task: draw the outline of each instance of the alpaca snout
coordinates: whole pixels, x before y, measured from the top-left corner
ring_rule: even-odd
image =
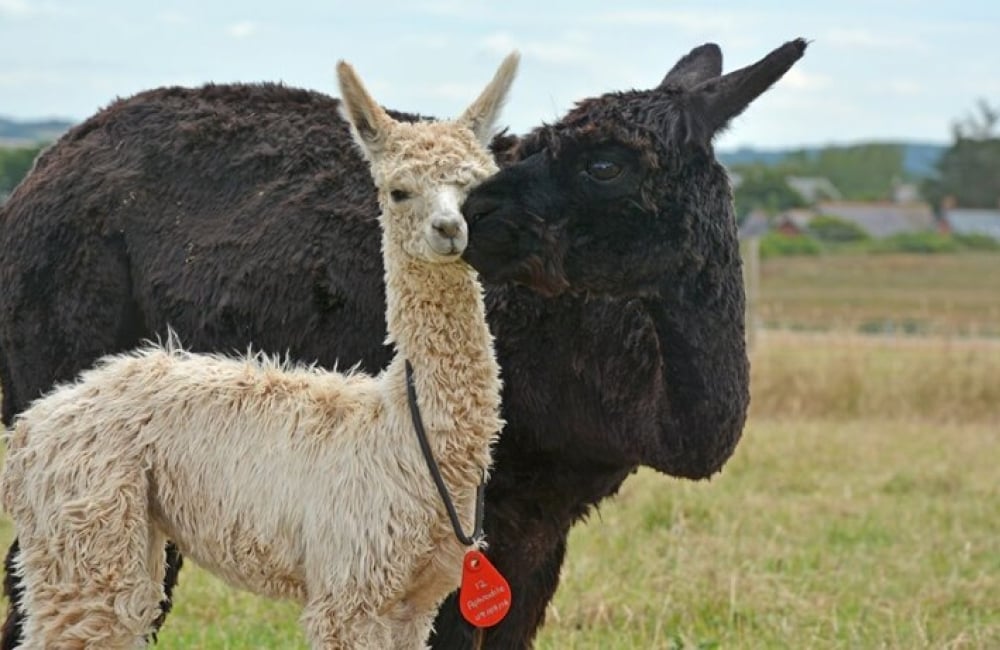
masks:
[[[462,222],[458,219],[437,219],[432,225],[434,230],[439,236],[453,239],[459,236],[462,230]]]
[[[429,231],[427,235],[428,243],[436,254],[446,256],[456,256],[464,252],[468,242],[467,227],[464,220],[459,216],[436,217],[431,222]]]

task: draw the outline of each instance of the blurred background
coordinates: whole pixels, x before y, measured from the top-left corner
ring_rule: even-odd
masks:
[[[723,473],[708,483],[689,483],[641,471],[585,525],[575,528],[560,588],[538,648],[1000,648],[1000,147],[1000,2],[841,1],[836,3],[738,2],[487,2],[480,0],[242,3],[0,0],[0,202],[18,184],[40,148],[115,99],[155,86],[274,80],[335,95],[334,66],[338,58],[353,62],[379,100],[389,107],[436,116],[451,116],[473,97],[508,51],[522,51],[522,69],[502,118],[517,133],[558,118],[579,99],[615,90],[651,87],[688,50],[709,40],[722,46],[726,71],[752,63],[786,40],[802,36],[811,42],[804,58],[716,140],[717,155],[730,172],[744,253],[752,366],[752,406],[744,440]],[[179,602],[160,639],[160,648],[305,647],[295,624],[296,609],[239,594],[201,573],[183,575]]]

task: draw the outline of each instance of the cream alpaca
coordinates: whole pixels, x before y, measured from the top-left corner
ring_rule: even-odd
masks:
[[[490,461],[490,447],[503,423],[499,417],[500,381],[476,272],[459,259],[468,235],[459,207],[469,189],[497,170],[485,146],[517,67],[517,55],[509,56],[480,97],[454,122],[397,123],[376,105],[347,63],[338,64],[344,112],[369,162],[381,203],[389,338],[398,351],[392,364],[378,377],[289,366],[256,354],[239,359],[185,352],[173,342],[103,359],[97,367],[38,401],[19,418],[10,439],[0,497],[17,525],[27,615],[24,648],[139,648],[161,609],[165,538],[173,540],[187,556],[234,585],[269,596],[297,599],[304,604],[302,623],[313,648],[424,648],[439,602],[458,585],[464,548],[454,535],[415,438],[407,405],[404,363],[409,360],[430,443],[466,528],[471,524],[476,487]]]

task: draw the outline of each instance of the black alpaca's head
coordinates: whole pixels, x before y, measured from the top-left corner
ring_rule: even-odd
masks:
[[[699,272],[707,257],[716,257],[721,246],[728,261],[736,259],[736,242],[731,196],[725,173],[713,157],[712,138],[787,71],[802,56],[807,43],[800,39],[785,44],[754,65],[722,75],[721,51],[713,43],[696,48],[680,60],[655,89],[614,93],[581,102],[560,122],[539,128],[523,138],[498,137],[493,148],[504,169],[473,191],[462,209],[470,227],[470,245],[465,257],[489,283],[515,281],[550,296],[567,291],[617,295],[642,294],[662,289],[663,277]]]

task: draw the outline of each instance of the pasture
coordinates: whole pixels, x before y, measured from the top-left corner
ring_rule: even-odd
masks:
[[[762,270],[761,319],[790,329],[761,331],[753,351],[752,408],[744,439],[723,472],[710,482],[691,483],[640,470],[584,524],[574,529],[559,591],[537,644],[538,649],[881,648],[990,649],[1000,643],[1000,340],[979,335],[1000,331],[1000,255],[885,256],[766,260]],[[177,603],[157,646],[164,649],[305,648],[293,605],[262,600],[233,590],[190,567],[182,573]],[[866,322],[927,323],[902,330],[927,333],[917,337],[859,335],[877,330]],[[0,538],[5,547],[13,531],[4,520]]]
[[[826,330],[949,336],[1000,336],[1000,256],[992,252],[940,255],[902,254],[842,254],[768,259],[762,263],[757,318],[764,327],[812,331]]]

